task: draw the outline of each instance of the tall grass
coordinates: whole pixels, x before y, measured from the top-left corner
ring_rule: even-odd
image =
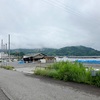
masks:
[[[66,81],[78,82],[79,83],[84,83],[93,85],[100,86],[100,71],[98,71],[96,76],[92,76],[91,74],[92,70],[95,70],[92,68],[88,68],[83,65],[83,64],[76,62],[71,62],[67,61],[65,62],[59,62],[55,63],[52,65],[50,65],[44,69],[36,69],[34,72],[35,74],[40,75],[46,76],[61,80]]]
[[[9,70],[13,70],[15,68],[11,66],[0,66],[0,68],[3,68]]]

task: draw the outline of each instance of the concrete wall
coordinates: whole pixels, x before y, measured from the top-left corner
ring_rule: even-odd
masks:
[[[44,59],[39,60],[42,62],[40,63],[46,63],[46,60]]]

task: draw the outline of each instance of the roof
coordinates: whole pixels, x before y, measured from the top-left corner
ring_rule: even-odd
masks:
[[[42,53],[37,53],[33,55],[33,57],[38,56],[48,56]]]
[[[45,56],[45,58],[56,58],[53,56]]]
[[[34,54],[28,54],[23,57],[23,58],[27,58],[31,57],[36,58],[42,58],[46,56],[48,56],[42,53],[36,53]]]

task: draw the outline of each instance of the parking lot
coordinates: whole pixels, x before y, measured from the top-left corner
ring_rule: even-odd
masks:
[[[16,71],[27,73],[33,73],[35,69],[35,68],[40,67],[47,67],[45,66],[49,65],[53,63],[21,63],[21,64],[18,62],[9,62],[8,61],[7,66],[13,66],[14,67]]]

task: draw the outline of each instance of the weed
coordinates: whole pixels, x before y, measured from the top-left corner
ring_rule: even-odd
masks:
[[[88,68],[86,67],[81,63],[75,62],[71,62],[67,61],[65,62],[58,62],[48,66],[48,67],[45,68],[47,69],[36,69],[34,73],[40,75],[47,76],[57,79],[65,81],[71,81],[80,83],[84,83],[92,85],[95,85],[100,87],[100,72],[99,70],[96,74],[96,76],[92,76],[91,73],[94,69],[92,67]]]

